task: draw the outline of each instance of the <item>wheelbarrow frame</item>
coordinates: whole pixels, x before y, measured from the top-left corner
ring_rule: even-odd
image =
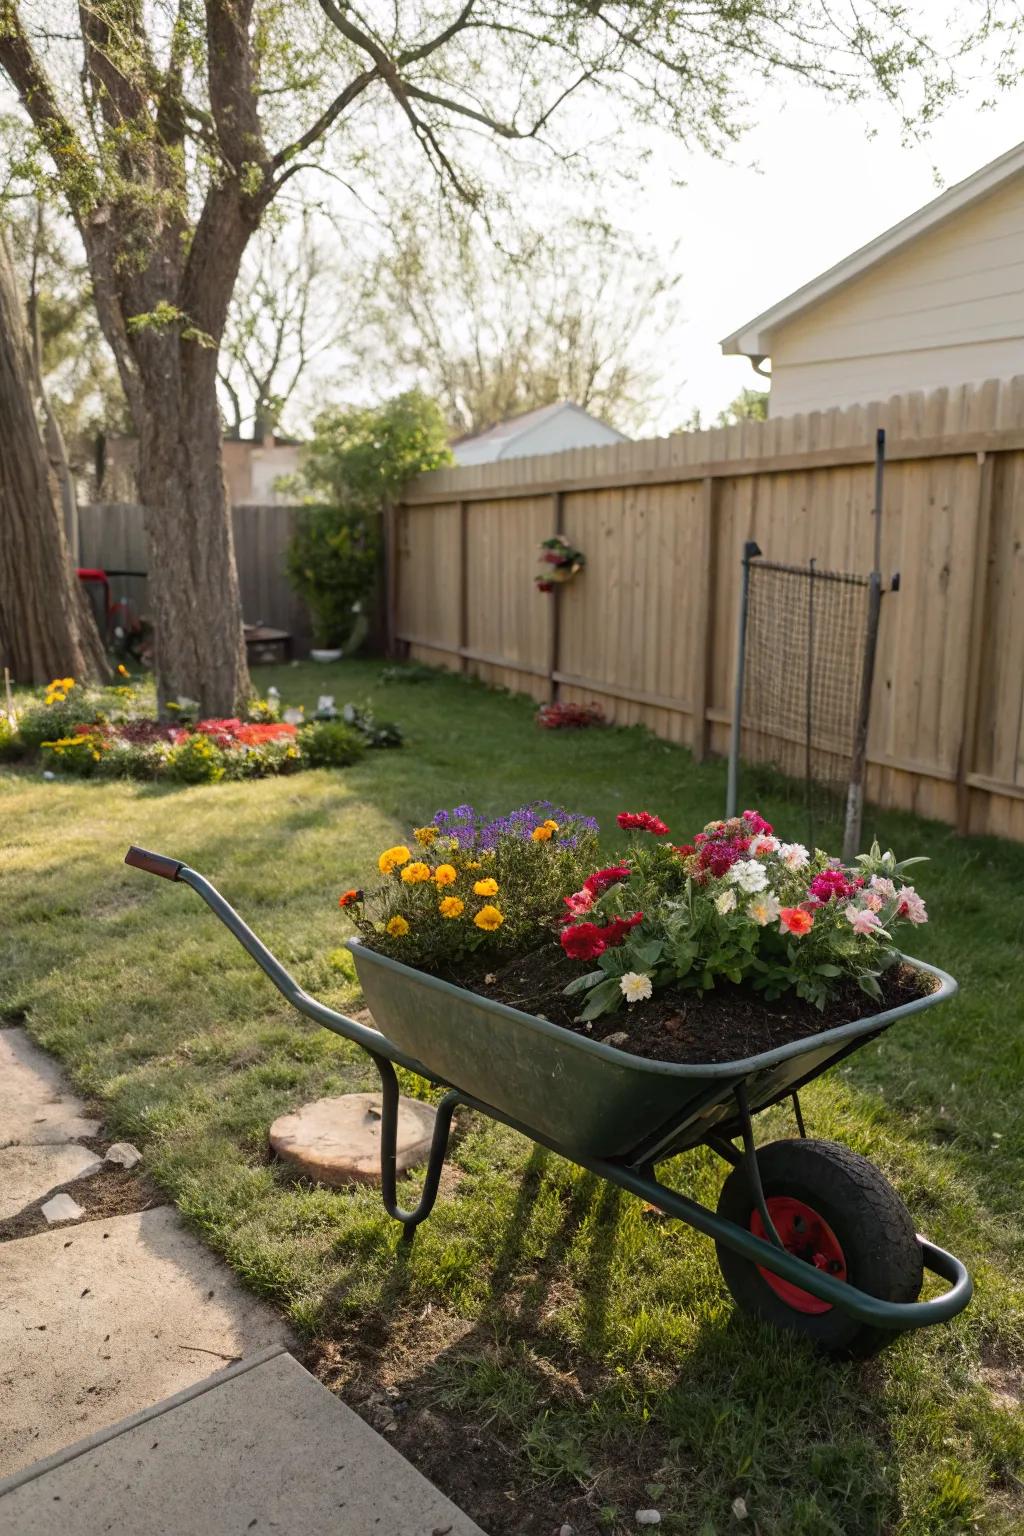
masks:
[[[759,1171],[746,1078],[730,1083],[736,1113],[709,1134],[689,1140],[683,1127],[661,1126],[656,1144],[616,1158],[588,1155],[468,1092],[392,1042],[386,1035],[325,1005],[305,991],[208,880],[183,862],[132,846],[124,862],[162,878],[184,883],[198,894],[297,1011],[366,1051],[379,1071],[382,1086],[381,1181],[384,1208],[402,1226],[404,1239],[410,1239],[435,1206],[455,1109],[462,1105],[507,1125],[538,1144],[643,1199],[663,1213],[684,1222],[745,1259],[870,1326],[900,1332],[947,1321],[966,1308],[974,1291],[971,1276],[961,1261],[918,1233],[924,1268],[948,1283],[948,1290],[925,1301],[895,1302],[872,1296],[789,1253],[781,1244],[769,1213]],[[732,1165],[744,1167],[767,1237],[762,1238],[660,1182],[656,1164],[686,1148],[704,1144]],[[395,1067],[401,1066],[448,1091],[439,1103],[420,1199],[412,1211],[399,1207],[397,1197],[396,1150],[400,1093]],[[808,1073],[797,1088],[887,1026],[881,1014],[856,1033],[850,1025],[832,1033],[844,1036],[826,1064]],[[935,968],[914,962],[938,977],[943,997],[957,990],[954,980]],[[780,1097],[792,1097],[800,1136],[805,1134],[796,1087],[788,1087]],[[693,1119],[691,1101],[680,1114],[685,1128]],[[702,1074],[713,1078],[728,1075],[705,1067]],[[741,1148],[734,1146],[732,1136],[740,1136]]]

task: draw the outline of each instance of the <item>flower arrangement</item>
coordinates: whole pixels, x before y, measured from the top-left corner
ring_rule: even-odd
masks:
[[[597,855],[597,823],[541,800],[492,820],[467,805],[437,812],[431,821],[413,830],[409,840],[382,850],[378,860],[378,883],[367,893],[353,887],[339,898],[339,905],[351,909],[364,939],[382,952],[416,965],[450,972],[481,951],[489,956],[510,955],[535,947],[539,937],[553,932],[564,892],[579,882]]]
[[[359,759],[367,746],[401,745],[399,728],[376,721],[363,709],[355,721],[305,721],[302,711],[281,710],[279,694],[272,689],[265,699],[254,699],[246,717],[199,718],[199,705],[182,697],[169,706],[170,723],[153,719],[154,700],[149,682],[133,680],[125,667],[118,666],[118,680],[105,688],[82,687],[71,677],[55,679],[9,719],[6,715],[0,754],[7,761],[25,760],[37,754],[46,772],[199,783],[282,774],[306,767],[343,767]]]
[[[539,705],[536,715],[536,723],[543,729],[585,728],[606,723],[604,713],[598,703],[578,704],[562,701]]]
[[[585,567],[586,559],[581,551],[573,547],[563,535],[557,534],[541,542],[539,549],[539,556],[542,569],[535,578],[535,585],[540,592],[551,593],[557,585],[568,583]]]
[[[378,857],[378,884],[367,892],[353,887],[340,897],[340,906],[351,909],[365,942],[395,958],[472,983],[479,952],[551,975],[555,957],[558,995],[571,999],[578,1025],[647,1003],[666,990],[703,992],[729,984],[770,1002],[788,993],[822,1011],[840,989],[859,988],[873,1004],[883,1003],[883,974],[901,960],[894,936],[897,925],[927,922],[925,903],[905,875],[919,859],[898,860],[876,843],[849,868],[824,851],[782,841],[757,810],[709,824],[688,843],[675,844],[665,820],[647,810],[620,813],[616,822],[630,840],[620,854],[602,867],[597,862],[597,827],[594,820],[539,802],[490,821],[467,806],[437,812],[432,821]]]
[[[667,985],[709,990],[722,981],[748,985],[770,1001],[791,990],[822,1011],[840,982],[852,979],[872,1000],[881,1001],[880,975],[900,958],[890,931],[897,922],[924,923],[926,904],[902,875],[918,858],[897,862],[892,852],[882,853],[877,843],[849,869],[825,852],[778,840],[771,825],[752,809],[737,818],[709,823],[688,845],[660,842],[670,834],[665,822],[647,812],[621,814],[618,825],[635,834],[632,846],[617,866],[592,874],[565,902],[569,917],[559,939],[568,957],[595,965],[568,984],[567,994],[583,996],[582,1018],[592,1019],[645,999]]]

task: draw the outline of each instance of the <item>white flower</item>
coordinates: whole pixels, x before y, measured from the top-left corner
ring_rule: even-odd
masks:
[[[897,913],[899,917],[904,918],[914,924],[924,924],[928,920],[924,901],[912,886],[903,886],[899,892],[900,904]]]
[[[777,849],[778,855],[790,870],[796,871],[805,868],[809,861],[809,854],[807,848],[797,842],[790,844],[780,844]]]
[[[772,893],[756,896],[747,909],[749,916],[760,926],[765,926],[778,919],[780,911],[780,903]]]
[[[749,851],[754,856],[773,852],[777,850],[779,846],[778,841],[772,836],[764,834],[759,834],[752,838]]]
[[[728,878],[744,892],[750,894],[763,890],[768,885],[768,878],[764,867],[754,859],[745,859],[734,864],[729,872]]]
[[[638,1001],[649,999],[652,995],[653,987],[651,977],[643,973],[627,972],[621,978],[619,984],[620,990],[628,1003],[632,1004]]]
[[[715,904],[716,908],[721,915],[725,915],[734,910],[737,904],[736,892],[731,889],[727,889],[720,894],[715,900]]]
[[[871,876],[870,883],[871,888],[880,894],[884,901],[892,900],[896,893],[896,889],[892,879],[876,875]]]

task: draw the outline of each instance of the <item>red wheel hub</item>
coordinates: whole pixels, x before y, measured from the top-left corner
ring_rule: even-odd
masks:
[[[767,1209],[784,1247],[790,1253],[839,1280],[847,1280],[847,1267],[842,1247],[828,1223],[812,1208],[799,1200],[786,1196],[771,1196],[766,1198]],[[758,1266],[760,1275],[780,1299],[795,1310],[807,1314],[820,1314],[832,1310],[832,1304],[819,1299],[764,1267]],[[750,1217],[750,1230],[755,1236],[766,1238],[767,1234],[759,1211],[755,1208]]]

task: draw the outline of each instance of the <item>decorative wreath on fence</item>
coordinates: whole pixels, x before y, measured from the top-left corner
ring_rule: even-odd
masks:
[[[586,561],[585,556],[580,550],[576,549],[561,535],[554,535],[540,544],[540,559],[543,569],[534,579],[538,590],[545,593],[552,593],[556,586],[568,583],[584,568]]]

